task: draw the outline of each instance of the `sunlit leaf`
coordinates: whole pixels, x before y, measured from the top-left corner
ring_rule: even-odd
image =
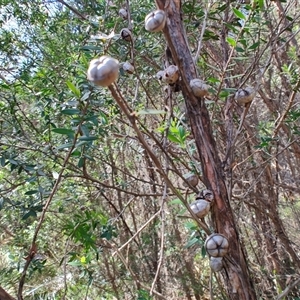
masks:
[[[66,263],[71,266],[76,267],[83,265],[82,264],[80,261],[76,260]]]
[[[176,204],[183,205],[182,201],[179,199],[177,198],[172,200],[168,203],[171,204]]]
[[[246,20],[246,17],[242,12],[235,8],[233,8],[233,11],[236,16],[240,19]]]
[[[168,139],[173,142],[178,144],[182,144],[182,141],[172,134],[168,134]]]
[[[74,94],[76,97],[80,98],[80,90],[70,81],[66,81],[66,83],[69,88]]]
[[[52,171],[52,175],[54,179],[58,179],[59,177],[59,173],[55,172],[57,171]]]
[[[236,45],[236,41],[232,38],[231,37],[227,37],[226,40],[232,47],[235,47]]]

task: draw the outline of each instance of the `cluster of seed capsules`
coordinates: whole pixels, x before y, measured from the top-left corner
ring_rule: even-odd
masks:
[[[228,253],[229,247],[229,243],[227,238],[223,235],[218,233],[214,233],[207,237],[205,244],[205,248],[210,258],[210,266],[213,271],[217,272],[222,270],[223,266],[223,257]],[[195,201],[190,204],[190,209],[194,212],[195,216],[201,219],[208,215],[210,211],[212,205],[214,201],[214,195],[212,191],[207,189],[203,189],[197,196]],[[193,175],[187,178],[186,178],[190,185],[195,187],[199,181],[194,180],[195,175]]]
[[[120,63],[115,59],[108,56],[103,56],[91,61],[87,72],[87,78],[96,85],[99,86],[105,87],[110,85],[118,79],[119,71],[120,66],[126,73],[133,74],[135,70],[131,62],[126,62]],[[145,18],[145,29],[150,32],[158,32],[163,30],[167,21],[166,13],[162,10],[158,9],[148,14]],[[163,70],[157,72],[156,77],[161,81],[169,85],[174,85],[180,78],[178,66],[170,65]],[[211,87],[204,81],[198,78],[190,79],[189,85],[191,90],[196,97],[204,97],[209,95],[209,90]],[[255,90],[251,87],[247,87],[244,89],[238,89],[235,94],[235,100],[242,105],[246,104],[252,101],[255,95]],[[120,37],[126,41],[131,42],[132,40],[132,34],[130,28],[123,28],[120,32]],[[119,11],[119,16],[125,20],[128,19],[128,14],[127,9],[121,8]]]
[[[122,67],[124,71],[130,74],[134,73],[134,66],[129,62],[120,63],[114,58],[107,56],[102,56],[99,58],[91,60],[87,73],[87,79],[98,86],[105,87],[110,85],[118,79],[119,73],[119,68]],[[159,32],[164,28],[166,21],[166,13],[162,10],[155,10],[147,15],[145,18],[145,29],[150,32]],[[172,85],[176,83],[179,79],[179,71],[177,66],[174,65],[170,65],[163,70],[161,70],[155,75],[158,79],[167,84]],[[203,97],[208,94],[209,87],[203,80],[196,78],[190,81],[190,87],[195,96]],[[132,34],[130,28],[123,28],[120,32],[120,37],[126,41],[130,42],[132,39]],[[119,15],[124,19],[128,19],[128,11],[124,8],[119,9]]]

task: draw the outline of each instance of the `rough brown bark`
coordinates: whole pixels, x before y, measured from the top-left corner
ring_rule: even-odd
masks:
[[[0,300],[16,300],[8,294],[1,286],[0,288]]]
[[[204,184],[215,193],[215,204],[213,207],[213,218],[215,225],[215,231],[223,234],[228,238],[230,245],[230,251],[227,257],[226,262],[225,270],[222,274],[225,282],[229,298],[236,300],[245,300],[256,299],[254,288],[247,267],[247,262],[240,244],[238,235],[229,201],[223,173],[221,161],[218,155],[215,141],[212,132],[209,115],[203,99],[194,96],[189,86],[190,79],[197,78],[197,72],[188,45],[181,17],[181,0],[156,0],[158,7],[164,10],[167,15],[167,20],[166,25],[163,31],[174,62],[179,67],[181,78],[181,88],[185,100],[187,113],[191,126],[202,165]]]

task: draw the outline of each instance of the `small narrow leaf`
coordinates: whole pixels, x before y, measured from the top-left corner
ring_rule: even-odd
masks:
[[[236,51],[239,52],[245,52],[245,50],[244,49],[240,47],[236,47]]]
[[[233,11],[236,16],[240,19],[246,20],[246,16],[240,11],[237,9],[233,8]]]
[[[93,141],[98,139],[98,137],[94,136],[83,136],[79,137],[79,140],[84,141]]]
[[[75,267],[81,266],[82,265],[81,262],[80,263],[77,259],[76,261],[72,261],[67,263],[69,265]]]
[[[183,205],[182,201],[180,199],[176,198],[176,199],[170,201],[169,204],[173,205],[174,204],[175,204],[178,205],[176,204]]]
[[[32,195],[40,192],[37,190],[30,190],[32,191],[28,191],[24,194],[27,195]]]
[[[5,199],[4,198],[0,198],[0,209],[1,211],[4,206]]]
[[[74,134],[74,131],[70,129],[64,128],[55,128],[51,130],[54,132],[60,134],[64,134],[68,135],[70,134]]]
[[[85,158],[81,157],[78,162],[78,164],[77,164],[79,168],[82,168],[84,165],[84,159]]]
[[[69,115],[76,115],[80,114],[80,110],[76,109],[65,109],[61,111],[62,114]]]
[[[182,144],[182,140],[181,142],[178,138],[171,134],[168,134],[168,139],[173,142],[178,144]]]
[[[226,38],[226,39],[229,44],[233,47],[237,46],[236,45],[236,42],[233,38],[229,37]]]
[[[75,96],[80,98],[80,91],[71,81],[67,81],[66,83],[69,88],[74,94]]]
[[[35,211],[31,210],[30,210],[22,216],[22,220],[25,220],[29,218],[30,217],[37,217],[37,215]]]
[[[201,255],[203,259],[206,255],[206,249],[204,245],[203,245],[201,249]]]
[[[188,241],[184,247],[185,248],[189,248],[193,246],[194,246],[194,245],[199,243],[199,239],[195,237],[189,240]]]
[[[95,46],[91,45],[87,46],[84,46],[80,48],[81,50],[92,51],[103,51],[102,47]]]
[[[257,42],[253,44],[247,49],[251,50],[255,50],[260,44],[260,42]]]
[[[57,147],[58,151],[59,150],[66,148],[69,148],[73,146],[73,143],[65,143],[67,144],[63,144]]]

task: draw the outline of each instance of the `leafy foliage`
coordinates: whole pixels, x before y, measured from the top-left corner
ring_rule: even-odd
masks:
[[[118,16],[118,10],[126,5],[120,1],[1,1],[0,76],[0,164],[1,189],[0,194],[0,285],[13,295],[17,295],[22,273],[34,247],[34,255],[27,271],[23,293],[24,299],[208,299],[210,279],[215,299],[227,299],[218,274],[211,276],[204,245],[205,233],[191,217],[179,197],[170,190],[162,171],[166,173],[178,193],[190,203],[198,191],[206,188],[192,130],[185,112],[185,104],[181,92],[170,86],[165,87],[154,76],[169,63],[163,34],[145,32],[143,17],[156,7],[152,1],[130,1],[129,12],[132,23]],[[200,77],[211,85],[210,94],[205,100],[209,113],[218,152],[225,164],[221,168],[229,188],[228,192],[251,276],[254,280],[257,299],[275,298],[291,283],[299,279],[299,169],[299,62],[299,6],[295,0],[289,2],[253,0],[241,2],[183,1],[182,8],[186,35]],[[134,65],[135,73],[130,75],[121,70],[116,89],[137,119],[137,126],[162,168],[158,169],[108,89],[95,87],[86,80],[86,70],[90,59],[104,54],[112,56],[122,62],[129,61]],[[234,101],[234,92],[248,85],[258,87],[256,96],[243,121],[244,108]],[[188,173],[199,175],[201,183],[192,190],[183,176]],[[123,40],[119,33],[125,26],[132,27],[133,42]],[[294,286],[285,299],[299,299],[299,291]],[[213,221],[207,218],[208,227],[213,230]]]

